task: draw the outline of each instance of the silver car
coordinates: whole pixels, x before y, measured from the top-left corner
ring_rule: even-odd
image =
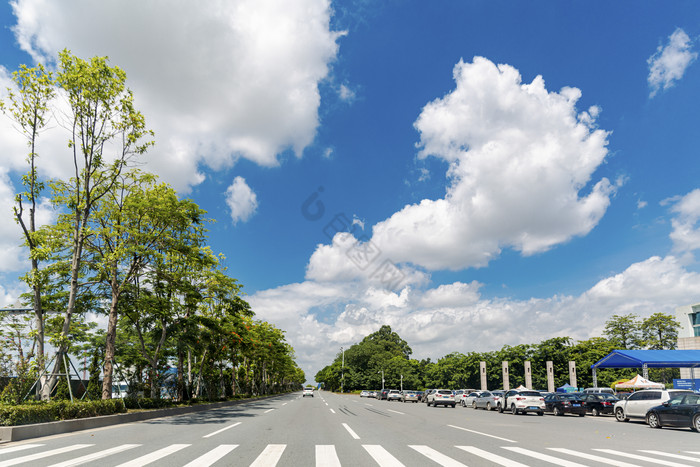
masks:
[[[503,392],[496,392],[482,391],[479,396],[474,399],[473,408],[480,408],[488,410],[497,410],[502,399]]]

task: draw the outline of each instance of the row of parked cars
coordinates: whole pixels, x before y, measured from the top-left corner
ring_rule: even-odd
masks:
[[[363,391],[360,397],[375,397],[380,400],[409,402],[424,402],[428,407],[440,405],[454,407],[458,404],[476,409],[495,410],[501,413],[524,414],[533,412],[542,417],[546,411],[558,416],[573,414],[583,417],[587,414],[595,416],[606,414],[614,415],[617,421],[626,422],[632,419],[644,420],[651,428],[672,427],[688,427],[700,433],[700,395],[689,390],[670,389],[666,390],[641,390],[622,398],[603,388],[596,392],[595,388],[582,393],[552,393],[523,389],[484,391],[465,390],[431,389],[422,392],[393,390],[373,391]]]

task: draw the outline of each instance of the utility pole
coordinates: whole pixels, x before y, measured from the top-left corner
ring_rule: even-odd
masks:
[[[340,351],[341,349],[342,354],[341,373],[341,393],[344,393],[344,349],[341,345]]]

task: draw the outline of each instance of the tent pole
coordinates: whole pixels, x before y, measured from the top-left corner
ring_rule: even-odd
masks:
[[[643,376],[645,379],[649,379],[648,374],[648,367],[646,363],[644,363],[643,366]]]

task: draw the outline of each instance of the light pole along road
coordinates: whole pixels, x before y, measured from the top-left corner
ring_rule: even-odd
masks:
[[[598,417],[514,415],[467,408],[429,407],[421,403],[397,403],[317,391],[312,398],[304,398],[298,393],[202,412],[0,445],[0,467],[18,465],[66,467],[79,465],[120,466],[274,466],[392,466],[565,466],[598,465],[639,466],[683,466],[700,464],[700,435],[687,429],[651,429],[641,422],[619,423],[611,416]]]

